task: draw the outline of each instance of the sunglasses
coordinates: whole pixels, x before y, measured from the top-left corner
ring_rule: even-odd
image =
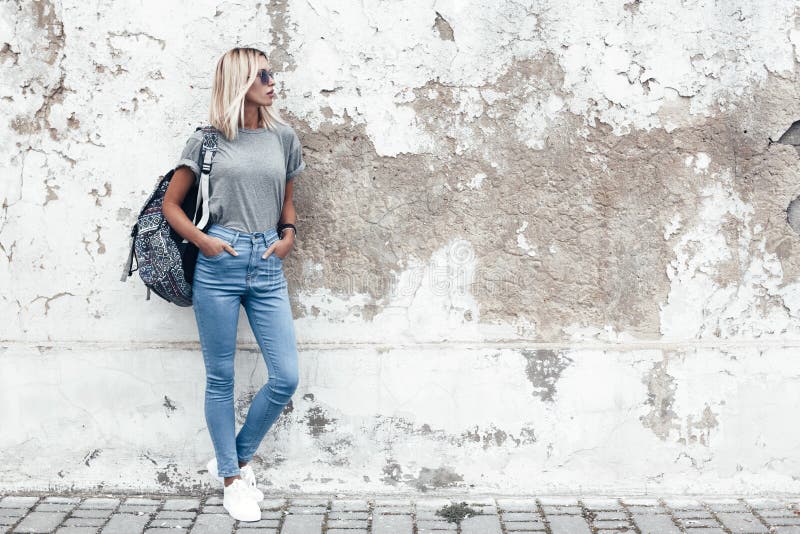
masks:
[[[263,85],[267,85],[270,77],[274,80],[275,78],[274,74],[272,70],[268,70],[262,69],[258,71],[257,75],[260,79]]]

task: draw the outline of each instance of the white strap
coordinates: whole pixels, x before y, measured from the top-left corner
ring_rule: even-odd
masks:
[[[196,224],[200,229],[204,228],[210,216],[208,204],[209,202],[209,175],[211,167],[211,163],[214,153],[214,149],[206,149],[204,156],[203,168],[201,174],[200,186],[198,189],[198,194],[202,194],[203,212],[201,220]],[[195,213],[196,218],[197,213]]]
[[[210,216],[209,211],[209,176],[216,147],[213,148],[206,148],[204,154],[204,158],[201,169],[200,182],[198,188],[195,213],[192,219],[193,223],[199,228],[204,228]],[[197,215],[201,205],[203,207],[201,220],[197,222]],[[188,239],[184,238],[181,243],[188,243]]]

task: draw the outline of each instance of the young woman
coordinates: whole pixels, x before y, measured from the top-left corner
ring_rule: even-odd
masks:
[[[223,506],[236,520],[257,521],[262,517],[258,502],[262,499],[250,462],[264,436],[295,392],[298,380],[298,359],[292,313],[282,263],[294,246],[295,211],[292,200],[294,177],[305,168],[301,144],[294,130],[283,122],[273,108],[274,82],[266,54],[254,48],[235,48],[225,53],[217,62],[212,89],[210,123],[219,131],[216,151],[209,179],[209,209],[211,225],[206,233],[197,228],[180,207],[191,183],[201,175],[198,162],[203,130],[194,132],[186,143],[163,201],[163,214],[175,231],[199,247],[193,283],[193,305],[206,372],[204,415],[216,455],[207,464],[210,477],[224,482]],[[269,379],[254,397],[242,428],[235,434],[234,389],[234,359],[240,304],[244,309],[267,366]]]

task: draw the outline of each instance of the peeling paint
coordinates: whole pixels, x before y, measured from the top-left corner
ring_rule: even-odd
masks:
[[[677,387],[675,379],[667,373],[668,361],[666,355],[664,360],[654,363],[651,370],[643,380],[647,387],[648,392],[645,404],[651,407],[650,413],[640,417],[644,426],[652,430],[660,439],[665,440],[673,430],[680,430],[679,418],[677,413],[672,409],[675,401],[675,391]]]
[[[569,365],[573,361],[562,353],[546,349],[541,350],[521,350],[520,352],[527,361],[525,372],[528,379],[534,387],[533,392],[533,396],[538,396],[542,401],[553,402],[556,392],[556,384],[562,373]]]
[[[338,420],[334,418],[327,418],[323,409],[318,406],[312,406],[307,410],[305,418],[307,425],[312,436],[318,437],[325,432],[330,431],[330,427]]]

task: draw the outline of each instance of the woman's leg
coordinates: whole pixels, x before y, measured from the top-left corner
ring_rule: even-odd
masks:
[[[227,284],[218,272],[212,275],[213,264],[200,259],[198,264],[193,285],[193,307],[198,328],[206,372],[205,399],[205,418],[217,459],[219,476],[232,477],[239,475],[235,436],[234,385],[234,368],[237,327],[241,302],[240,295]],[[227,262],[226,257],[216,262]]]
[[[282,260],[273,254],[269,258],[263,260],[244,298],[244,305],[251,328],[259,345],[268,370],[268,381],[257,393],[252,401],[245,421],[236,439],[239,462],[250,462],[263,438],[290,400],[298,385],[298,360],[293,319],[286,281],[282,269]],[[258,258],[267,249],[262,245]]]

